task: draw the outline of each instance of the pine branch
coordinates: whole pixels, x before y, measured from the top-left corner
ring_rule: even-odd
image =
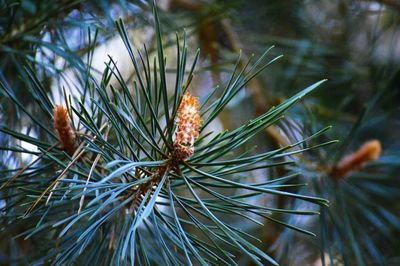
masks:
[[[290,229],[309,235],[314,233],[273,217],[275,213],[303,215],[316,215],[316,211],[285,208],[270,208],[250,202],[260,195],[280,196],[320,206],[328,206],[328,200],[305,193],[286,192],[287,187],[303,187],[304,184],[293,181],[300,172],[261,183],[252,183],[249,173],[255,169],[264,169],[282,166],[278,159],[335,143],[331,141],[296,150],[291,149],[315,139],[329,128],[324,129],[296,143],[253,156],[240,154],[238,150],[258,133],[263,131],[281,119],[284,113],[322,84],[325,80],[315,83],[284,102],[230,132],[221,132],[210,140],[203,138],[211,133],[205,128],[249,82],[278,58],[268,59],[270,48],[253,64],[250,59],[242,68],[239,61],[223,91],[214,102],[201,104],[190,93],[196,59],[187,74],[185,67],[187,56],[186,39],[175,44],[183,50],[178,59],[174,90],[168,90],[163,39],[157,8],[153,9],[157,40],[156,54],[152,66],[147,51],[134,52],[122,20],[115,23],[128,52],[135,70],[135,82],[127,84],[112,58],[106,63],[102,78],[99,82],[87,70],[90,66],[76,65],[82,95],[65,96],[67,107],[57,107],[53,116],[51,111],[55,105],[46,92],[33,67],[26,67],[28,92],[39,109],[49,120],[40,120],[16,98],[4,77],[0,76],[1,92],[29,116],[32,128],[44,130],[47,134],[38,138],[26,136],[17,130],[1,126],[0,131],[18,141],[26,141],[39,149],[38,160],[22,168],[10,169],[8,175],[0,180],[7,204],[1,210],[10,215],[11,221],[24,221],[30,228],[20,235],[27,238],[44,236],[52,241],[42,247],[45,252],[29,260],[35,263],[89,263],[95,257],[103,264],[137,264],[165,263],[174,265],[199,264],[235,265],[234,254],[243,253],[256,265],[272,264],[277,265],[276,261],[254,244],[255,238],[224,217],[237,217],[259,225],[262,218]],[[26,153],[13,147],[3,147],[16,152]],[[111,78],[116,78],[118,86],[110,84]]]

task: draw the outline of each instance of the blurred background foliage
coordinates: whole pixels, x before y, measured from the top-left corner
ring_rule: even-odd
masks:
[[[165,37],[173,44],[176,32],[186,31],[192,55],[198,46],[201,50],[201,61],[190,89],[201,99],[217,85],[225,81],[235,62],[237,54],[241,51],[243,63],[254,54],[259,55],[268,47],[275,44],[274,55],[284,55],[248,85],[247,90],[240,94],[220,116],[219,123],[212,124],[217,130],[234,128],[242,123],[261,114],[307,85],[325,77],[329,81],[301,105],[296,107],[278,127],[270,127],[244,148],[250,149],[254,144],[263,150],[293,142],[326,125],[334,126],[323,138],[341,140],[338,144],[293,157],[297,162],[296,170],[301,172],[300,181],[309,184],[305,188],[289,188],[327,198],[331,203],[330,208],[322,209],[320,217],[310,218],[291,216],[286,221],[314,232],[317,236],[311,237],[268,222],[263,229],[260,246],[283,265],[400,265],[400,221],[400,181],[398,174],[400,167],[400,26],[400,2],[395,0],[331,0],[255,1],[235,0],[159,0],[158,4]],[[146,1],[111,0],[85,1],[0,0],[0,74],[8,82],[14,93],[28,109],[34,108],[29,97],[23,97],[25,82],[37,82],[29,75],[32,71],[38,75],[43,86],[60,103],[62,89],[77,90],[76,69],[83,73],[101,71],[108,55],[112,56],[127,79],[133,74],[133,68],[121,48],[123,43],[117,38],[113,20],[122,17],[137,48],[145,41],[150,51],[154,49],[155,42],[154,29],[150,27],[151,9]],[[332,179],[329,172],[346,154],[350,154],[371,138],[381,141],[383,152],[379,159],[339,180]],[[0,262],[5,264],[35,252],[35,239],[27,241],[12,237],[24,230],[17,227],[12,231],[3,229],[6,225],[2,223],[0,233]],[[17,108],[2,96],[0,107],[0,122],[30,135],[40,136],[40,130],[28,128],[24,117]],[[12,157],[8,150],[0,151],[1,169],[21,164],[31,159]],[[299,201],[274,198],[264,198],[266,205],[273,207],[301,207]],[[284,168],[253,173],[258,182],[286,172]],[[172,71],[174,66],[175,49],[167,50],[167,66]],[[10,141],[5,135],[0,135],[0,142],[4,144]],[[242,227],[248,231],[260,229],[249,227],[244,222]],[[88,70],[85,63],[93,60],[93,68]],[[97,40],[94,48],[89,45],[95,36]],[[249,263],[239,259],[241,266]],[[94,29],[99,33],[93,36]]]

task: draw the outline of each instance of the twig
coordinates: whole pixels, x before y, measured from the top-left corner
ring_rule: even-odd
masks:
[[[20,170],[12,177],[0,187],[0,190],[4,188],[9,184],[16,179],[30,167],[33,165],[42,158],[45,154],[50,151],[57,146],[60,142],[58,142],[54,144],[45,151],[47,152],[40,155],[30,163],[24,167]]]
[[[91,177],[92,174],[98,162],[102,155],[98,154],[95,159],[88,175],[88,177],[86,181],[84,190],[83,191],[83,195],[82,195],[80,200],[78,212],[77,214],[79,215],[83,206],[85,196],[84,193],[87,189],[87,186]]]

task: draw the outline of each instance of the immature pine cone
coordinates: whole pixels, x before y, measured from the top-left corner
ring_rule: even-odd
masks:
[[[180,160],[184,160],[193,155],[194,151],[194,144],[196,140],[199,136],[199,131],[201,123],[201,119],[199,109],[199,103],[196,97],[195,97],[189,93],[185,93],[179,106],[177,113],[177,117],[176,122],[178,127],[174,144],[174,155],[175,159]]]
[[[75,142],[75,136],[74,132],[70,126],[70,121],[68,115],[67,109],[63,106],[59,105],[61,106],[57,106],[54,110],[54,126],[58,133],[60,142],[63,150],[65,150],[69,155],[73,155],[76,149]]]

